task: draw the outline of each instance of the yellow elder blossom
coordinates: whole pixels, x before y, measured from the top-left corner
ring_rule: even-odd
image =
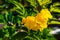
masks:
[[[52,16],[48,9],[43,9],[40,11],[40,15],[43,16],[43,17],[49,19],[47,18],[52,18]]]
[[[38,30],[42,31],[43,29],[47,28],[47,24],[48,18],[52,18],[52,16],[50,12],[49,13],[48,9],[43,9],[39,12],[41,13],[38,13],[35,17],[31,16],[27,16],[27,17],[22,19],[22,24],[24,24],[24,26],[28,28],[30,30]]]
[[[31,16],[26,17],[28,18],[24,18],[23,17],[22,22],[24,25],[26,27],[31,30],[32,29],[33,30],[37,30],[37,26],[36,28],[37,25],[35,21],[35,17]]]
[[[47,23],[47,22],[50,17],[51,20],[52,16],[48,9],[43,9],[40,11],[41,12],[36,15],[36,19],[38,22]]]

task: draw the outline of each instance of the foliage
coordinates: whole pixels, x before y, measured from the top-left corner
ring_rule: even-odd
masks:
[[[53,0],[47,0],[49,1],[45,0],[0,0],[0,40],[55,40],[54,36],[49,33],[51,29],[49,28],[44,29],[41,33],[38,29],[37,31],[29,30],[28,29],[24,27],[25,26],[21,24],[22,18],[29,16],[34,16],[38,13],[39,13],[41,9],[45,9],[45,8],[49,9],[53,16],[53,18],[52,19],[48,21],[48,25],[51,24],[57,24],[55,23],[60,24],[60,22],[55,20],[59,20],[55,17],[57,13],[57,16],[60,16],[59,12],[60,14],[60,8],[59,10],[60,6],[59,0],[58,2],[53,2]],[[56,13],[56,14],[55,15],[55,13]]]

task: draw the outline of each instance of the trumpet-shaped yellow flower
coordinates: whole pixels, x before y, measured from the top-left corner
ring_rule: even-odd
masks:
[[[46,22],[46,24],[49,18],[50,18],[51,20],[52,16],[48,9],[43,9],[40,11],[41,12],[36,15],[36,19],[41,22],[45,22],[44,23]]]
[[[48,9],[42,9],[40,13],[38,13],[35,17],[31,16],[27,16],[27,17],[22,19],[22,24],[24,24],[24,26],[28,28],[30,30],[38,30],[42,31],[43,29],[47,28],[47,24],[48,18],[52,18],[52,16],[50,12],[49,13]]]
[[[37,28],[36,26],[37,26],[35,21],[35,17],[31,16],[26,17],[28,18],[23,18],[22,20],[22,24],[24,24],[24,26],[31,30],[31,29],[34,30],[38,29]],[[33,29],[33,28],[34,28],[35,29]]]
[[[47,9],[42,9],[40,12],[41,16],[44,16],[44,18],[52,18],[52,16],[49,10]]]

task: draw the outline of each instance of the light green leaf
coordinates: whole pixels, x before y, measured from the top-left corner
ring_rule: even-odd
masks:
[[[58,2],[54,3],[54,4],[50,6],[50,11],[52,12],[56,12],[60,13],[60,7],[57,6],[60,6],[60,3]]]
[[[40,6],[44,6],[51,3],[53,1],[51,0],[36,0],[39,2]]]

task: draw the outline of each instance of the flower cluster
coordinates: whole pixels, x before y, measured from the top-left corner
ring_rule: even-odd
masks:
[[[22,24],[24,24],[24,26],[28,28],[30,30],[38,30],[42,31],[43,29],[47,28],[47,23],[49,18],[52,18],[52,16],[50,12],[49,13],[48,9],[43,9],[39,12],[41,13],[39,13],[35,16],[27,16],[27,17],[22,19]]]

